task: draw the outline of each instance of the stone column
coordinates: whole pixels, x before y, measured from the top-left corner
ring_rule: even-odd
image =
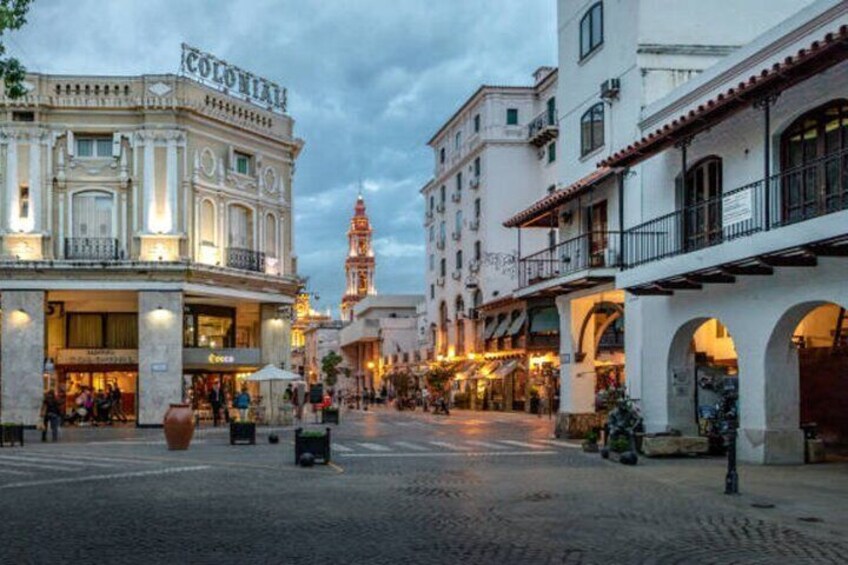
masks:
[[[166,158],[166,186],[168,211],[166,215],[169,223],[168,233],[176,233],[178,230],[177,224],[178,220],[178,185],[177,154],[177,139],[174,137],[169,137],[167,141]]]
[[[183,299],[182,293],[177,291],[145,291],[138,294],[139,349],[138,396],[138,426],[162,426],[164,415],[170,403],[182,402],[182,378],[183,372],[182,349]]]
[[[291,346],[291,322],[289,317],[280,314],[278,309],[280,305],[276,304],[261,304],[260,309],[260,333],[261,363],[265,365],[270,364],[290,370]]]
[[[8,139],[6,158],[5,178],[6,182],[6,229],[13,232],[18,230],[19,201],[18,172],[17,139],[13,132]]]
[[[149,234],[153,231],[150,224],[155,208],[155,191],[154,142],[152,135],[148,133],[143,139],[144,144],[143,163],[143,195],[142,199],[143,221],[142,231]]]
[[[556,426],[558,435],[569,437],[581,437],[594,422],[595,375],[594,370],[594,353],[592,349],[594,342],[594,328],[592,324],[588,325],[584,336],[583,359],[578,361],[578,347],[582,322],[593,306],[593,302],[589,300],[570,299],[566,296],[558,296],[556,302],[560,319],[560,405]]]
[[[43,394],[43,368],[45,349],[44,291],[3,291],[0,300],[2,308],[2,335],[0,339],[2,360],[0,364],[0,418],[3,422],[22,423],[31,427],[37,423]]]
[[[30,201],[28,222],[27,226],[32,233],[40,233],[42,223],[41,219],[42,215],[41,203],[42,199],[41,164],[41,141],[37,135],[33,134],[30,139],[29,152],[29,181]]]

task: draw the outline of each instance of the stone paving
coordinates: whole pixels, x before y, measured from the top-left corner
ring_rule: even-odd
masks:
[[[552,437],[550,421],[513,414],[453,413],[449,418],[386,410],[342,414],[342,425],[332,430],[337,448],[332,466],[301,469],[293,465],[292,431],[285,428],[280,445],[268,445],[263,431],[256,446],[228,446],[225,429],[200,429],[189,452],[167,452],[160,430],[112,429],[65,430],[60,444],[29,443],[26,447],[0,450],[0,552],[0,563],[481,563],[845,563],[848,554],[847,465],[843,463],[787,468],[741,467],[741,496],[723,496],[724,461],[715,459],[642,460],[635,468],[609,462]]]

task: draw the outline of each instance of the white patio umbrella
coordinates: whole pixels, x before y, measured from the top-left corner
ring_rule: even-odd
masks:
[[[280,381],[295,382],[302,381],[302,377],[299,375],[290,371],[282,369],[271,364],[269,364],[262,368],[245,378],[245,380],[252,382],[269,382],[270,396],[271,422],[276,422],[277,420],[275,412],[277,412],[278,404],[275,399],[274,392],[274,383]]]

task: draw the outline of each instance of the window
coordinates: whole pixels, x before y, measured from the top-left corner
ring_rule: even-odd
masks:
[[[581,156],[584,156],[601,147],[604,145],[604,107],[603,103],[597,103],[586,111],[581,118]]]
[[[277,224],[276,217],[271,214],[266,214],[265,231],[265,248],[264,250],[267,256],[271,258],[277,258]]]
[[[439,233],[440,241],[444,243],[446,236],[446,225],[444,221],[443,220],[440,224],[440,231]]]
[[[76,156],[82,158],[99,158],[112,157],[112,138],[103,136],[101,137],[84,137],[76,137]]]
[[[429,271],[431,271],[431,272],[435,270],[435,257],[432,253],[429,256]]]
[[[480,157],[476,157],[474,160],[473,165],[473,170],[475,177],[480,177],[481,171],[481,161]]]
[[[440,262],[440,268],[439,272],[441,277],[445,277],[446,275],[446,259],[441,257]]]
[[[235,160],[235,168],[236,172],[240,174],[247,175],[251,174],[251,156],[244,153],[238,152],[234,152]]]
[[[439,160],[441,164],[444,164],[445,162],[445,149],[443,146],[439,151]]]
[[[781,167],[782,171],[793,170],[792,174],[783,174],[781,184],[782,221],[789,223],[796,222],[839,210],[848,208],[848,118],[848,100],[832,101],[805,114],[793,122],[781,137]]]
[[[547,148],[547,163],[553,163],[556,159],[556,142],[551,142]]]
[[[548,231],[548,247],[553,249],[556,245],[556,230],[552,229]]]
[[[29,187],[26,185],[21,185],[19,188],[19,218],[23,219],[27,219],[29,216]]]
[[[252,210],[240,205],[231,205],[229,212],[229,247],[248,250],[253,249],[253,223]]]
[[[440,188],[440,200],[443,205],[446,201],[446,188],[443,184]]]
[[[462,228],[463,216],[462,211],[458,210],[455,215],[455,232],[458,233],[460,232]]]
[[[481,200],[482,199],[478,198],[474,200],[474,215],[475,219],[479,220],[481,216]]]
[[[580,58],[583,59],[591,53],[603,43],[603,7],[601,2],[598,2],[589,9],[580,21]]]
[[[431,194],[429,200],[429,208],[432,213],[435,207],[435,199],[434,195]]]
[[[435,227],[434,225],[430,225],[429,230],[429,241],[432,242],[435,240]]]
[[[215,246],[215,208],[213,203],[209,200],[203,200],[201,205],[200,220],[200,233],[201,245],[211,246]]]
[[[460,172],[461,173],[457,173],[455,180],[456,186],[456,193],[460,193],[462,189],[462,173]]]
[[[114,349],[138,349],[138,322],[136,313],[69,313],[67,319],[67,348]]]
[[[456,132],[455,137],[454,151],[459,151],[461,146],[461,130],[460,132]]]
[[[506,111],[506,125],[518,125],[518,109],[514,108],[508,108]]]
[[[678,203],[682,200],[683,210],[682,214],[684,237],[684,244],[687,250],[697,249],[718,243],[722,235],[721,201],[722,187],[722,162],[720,158],[713,156],[700,160],[688,169],[686,176],[686,184],[682,197],[678,196]],[[677,182],[678,190],[680,190],[680,180],[678,176]]]
[[[34,112],[28,111],[16,111],[12,113],[12,120],[15,122],[34,122],[35,120]]]
[[[461,270],[463,261],[462,250],[458,250],[456,253],[455,260],[455,266],[456,270]]]
[[[474,260],[476,261],[480,261],[481,259],[482,254],[481,249],[481,242],[482,241],[478,240],[474,242]]]
[[[221,306],[201,305],[187,305],[184,317],[184,347],[193,348],[223,348],[236,346],[236,338],[235,309]]]
[[[547,124],[554,127],[557,123],[556,112],[556,102],[555,97],[552,97],[547,100],[546,106],[547,118]]]
[[[479,113],[474,115],[473,122],[473,128],[475,133],[479,133],[481,121],[480,115]]]
[[[74,194],[72,202],[72,237],[77,238],[111,238],[113,234],[113,197],[110,193],[95,191],[86,191]]]
[[[435,285],[431,284],[430,287],[430,296],[431,300],[435,298]]]

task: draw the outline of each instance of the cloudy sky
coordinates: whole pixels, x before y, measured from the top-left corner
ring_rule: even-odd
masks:
[[[346,230],[361,180],[374,228],[379,293],[424,293],[424,263],[423,206],[418,191],[431,175],[433,159],[425,142],[480,84],[527,84],[535,67],[556,63],[555,0],[35,0],[26,28],[7,37],[8,49],[32,71],[50,73],[125,74],[179,72],[181,42],[187,42],[289,87],[289,111],[296,121],[296,134],[307,142],[295,176],[295,241],[300,273],[309,277],[309,289],[320,294],[319,307],[336,309],[342,292]]]

